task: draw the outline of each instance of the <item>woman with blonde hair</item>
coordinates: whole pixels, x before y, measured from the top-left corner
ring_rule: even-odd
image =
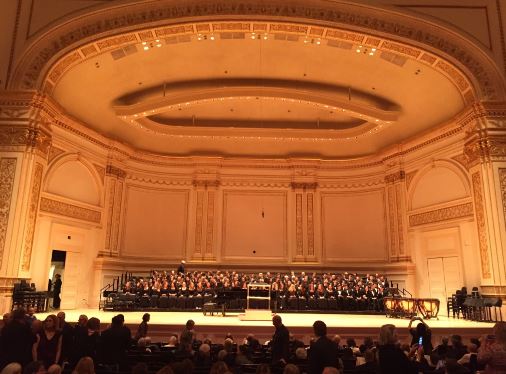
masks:
[[[385,374],[397,373],[414,374],[418,372],[415,363],[411,362],[398,345],[398,340],[395,326],[391,324],[387,324],[380,327],[378,354],[380,373]]]
[[[82,357],[77,364],[72,373],[73,374],[95,374],[94,365],[93,359],[91,357],[87,356],[86,357]]]
[[[506,322],[497,322],[494,326],[493,331],[493,335],[489,335],[483,338],[482,339],[480,348],[478,352],[478,361],[482,364],[486,365],[485,374],[506,373]]]

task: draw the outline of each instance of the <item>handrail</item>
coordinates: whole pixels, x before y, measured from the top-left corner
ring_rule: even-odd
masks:
[[[412,299],[412,294],[407,290],[404,288],[403,287],[402,292],[403,296],[407,293]]]
[[[111,286],[110,282],[109,284],[108,284],[100,289],[99,296],[99,311],[101,308],[102,296],[104,291],[108,290]]]

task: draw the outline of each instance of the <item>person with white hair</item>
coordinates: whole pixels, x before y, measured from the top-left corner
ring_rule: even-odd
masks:
[[[181,260],[181,262],[179,266],[178,267],[177,271],[178,275],[180,273],[184,274],[185,272],[185,266],[186,262],[185,260]]]
[[[16,362],[12,362],[5,366],[1,372],[0,373],[1,374],[22,374],[22,365]]]

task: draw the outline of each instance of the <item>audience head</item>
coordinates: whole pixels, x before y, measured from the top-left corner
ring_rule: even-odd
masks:
[[[47,316],[43,324],[43,329],[46,331],[55,331],[58,327],[58,319],[56,315],[52,314]]]
[[[304,348],[300,347],[296,349],[295,354],[296,358],[299,360],[306,360],[307,358],[307,350]]]
[[[233,351],[234,343],[232,339],[228,338],[226,338],[224,342],[224,347],[225,351],[230,352],[232,352]]]
[[[111,321],[113,327],[120,327],[122,326],[124,321],[124,317],[121,315],[117,315],[113,317]]]
[[[174,335],[173,335],[168,338],[168,345],[171,346],[176,346],[178,342],[178,338]]]
[[[282,325],[282,318],[278,315],[274,315],[276,316],[273,316],[272,320],[272,324],[276,327],[278,327]]]
[[[39,320],[34,320],[31,324],[31,330],[33,334],[36,334],[41,332],[43,328],[43,322]]]
[[[209,373],[212,374],[222,374],[228,371],[229,370],[227,365],[222,361],[217,361],[217,362],[213,364],[211,368]]]
[[[376,358],[374,350],[370,349],[367,349],[364,353],[364,358],[366,363],[370,362],[374,362]]]
[[[186,327],[188,330],[192,330],[194,328],[195,324],[195,322],[194,321],[190,319],[190,321],[189,319],[186,323]]]
[[[94,316],[87,321],[87,325],[86,325],[89,331],[90,330],[96,332],[100,331],[100,320]]]
[[[326,324],[322,321],[320,320],[318,320],[314,322],[313,326],[314,334],[318,337],[323,337],[327,335],[327,328]]]
[[[65,321],[66,316],[64,312],[62,311],[61,311],[57,313],[57,318],[59,319],[60,323]]]
[[[262,363],[264,364],[261,364],[257,367],[256,374],[271,374],[270,366],[268,364]]]
[[[199,350],[200,354],[204,355],[205,356],[210,356],[210,351],[211,349],[209,344],[208,344],[205,343],[200,345]]]
[[[337,368],[333,367],[325,367],[323,371],[322,370],[322,374],[339,374],[339,372]]]
[[[132,374],[149,374],[149,372],[147,364],[143,362],[139,362],[141,363],[138,363],[134,366],[133,367],[131,371]]]
[[[337,335],[334,335],[333,341],[339,346],[341,339],[340,335],[336,334]]]
[[[95,374],[94,363],[93,359],[91,357],[85,356],[87,357],[82,357],[78,362],[73,372],[73,374]]]
[[[500,321],[502,322],[498,322],[494,325],[493,332],[496,338],[496,341],[501,344],[506,344],[506,322]]]
[[[380,332],[379,341],[381,345],[394,344],[398,343],[397,342],[397,338],[395,325],[391,324],[385,324],[380,328]]]
[[[171,366],[172,365],[167,365],[165,366],[156,372],[156,374],[174,374],[173,370]]]
[[[78,325],[84,327],[85,327],[88,321],[88,317],[85,315],[83,314],[79,316],[78,321]]]
[[[452,346],[457,346],[459,347],[463,345],[462,342],[462,337],[459,335],[456,334],[451,336],[451,342]]]
[[[42,361],[33,361],[26,365],[23,370],[23,374],[47,374],[46,370]]]
[[[10,363],[4,367],[0,374],[22,374],[22,367],[19,363],[15,362],[11,363]]]
[[[4,326],[8,324],[12,319],[12,314],[8,312],[6,313],[4,313],[3,318],[3,324]]]
[[[24,309],[22,308],[18,308],[20,309],[17,309],[12,312],[11,313],[11,321],[15,321],[25,323],[25,316],[26,314]]]
[[[27,315],[31,317],[32,316],[35,314],[35,308],[33,306],[29,306],[31,307],[28,307],[27,311]]]
[[[61,374],[62,372],[62,368],[61,366],[57,364],[53,364],[47,369],[47,373],[50,374]]]
[[[145,322],[149,322],[150,320],[150,315],[149,313],[145,313],[142,318],[142,321]]]
[[[356,343],[355,339],[351,338],[348,338],[346,341],[348,347],[352,348],[356,347]]]
[[[299,369],[296,365],[292,364],[288,364],[284,367],[283,374],[300,374],[300,370]]]

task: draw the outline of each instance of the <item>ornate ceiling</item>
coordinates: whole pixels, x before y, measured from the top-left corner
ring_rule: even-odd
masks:
[[[482,88],[469,68],[459,65],[447,53],[374,30],[360,30],[337,22],[322,24],[308,15],[304,20],[298,12],[292,19],[285,15],[282,20],[256,14],[245,8],[238,20],[222,15],[176,17],[166,20],[126,27],[98,38],[82,37],[82,41],[69,44],[42,68],[37,82],[30,82],[29,75],[23,73],[23,60],[17,72],[17,83],[26,88],[34,84],[40,85],[74,118],[100,133],[146,151],[176,155],[236,155],[240,156],[349,158],[373,154],[451,120],[469,104],[482,97],[502,95],[502,86]],[[391,21],[395,14],[377,10],[377,20]],[[104,19],[119,11],[117,7],[104,8],[101,15]],[[375,9],[362,6],[353,10],[373,15]],[[154,7],[153,1],[131,2],[132,7],[145,3]],[[96,11],[90,18],[100,16]]]

